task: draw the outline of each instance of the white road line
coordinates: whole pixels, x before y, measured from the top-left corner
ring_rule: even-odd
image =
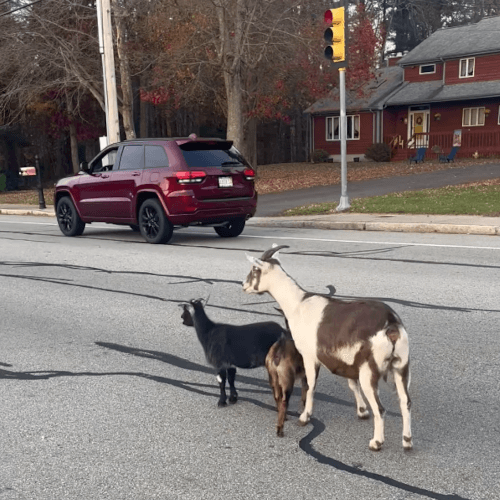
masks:
[[[57,226],[57,223],[41,222],[36,222],[16,221],[12,221],[0,220],[0,223],[11,224],[19,224],[38,225],[48,225]]]
[[[368,244],[378,244],[396,246],[412,246],[433,247],[448,248],[477,249],[500,250],[500,247],[488,247],[478,246],[456,245],[434,244],[406,242],[394,242],[372,241],[343,240],[337,239],[308,238],[292,237],[262,236],[254,236],[245,234],[241,237],[248,238],[266,239],[285,240],[319,241],[324,242],[349,243]]]
[[[483,250],[500,250],[500,247],[477,246],[461,245],[437,244],[424,243],[404,242],[367,241],[317,238],[306,238],[286,236],[260,236],[244,234],[243,233],[242,238],[267,239],[275,240],[310,241],[324,242],[347,243],[353,243],[371,245],[409,246],[448,248]],[[11,224],[45,225],[57,226],[57,223],[13,221],[8,221],[0,220],[0,223]],[[200,235],[201,231],[182,230],[184,234]],[[102,227],[110,227],[106,224],[102,223]],[[99,227],[96,223],[94,227]]]

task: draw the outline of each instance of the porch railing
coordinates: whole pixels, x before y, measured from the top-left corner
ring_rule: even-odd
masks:
[[[462,130],[461,145],[459,150],[456,156],[470,156],[477,152],[480,156],[500,155],[500,131],[470,131]],[[421,133],[415,134],[407,142],[406,148],[409,155],[414,154],[414,150],[420,147],[427,147],[429,151],[434,147],[438,147],[445,152],[449,151],[453,146],[453,133],[449,132],[445,133],[432,132],[430,133]],[[395,137],[388,136],[383,140],[393,148]]]

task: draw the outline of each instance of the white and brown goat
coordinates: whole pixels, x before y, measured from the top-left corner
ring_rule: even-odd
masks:
[[[250,294],[269,293],[278,303],[286,316],[295,345],[302,356],[308,387],[305,408],[298,421],[304,426],[310,419],[313,408],[313,397],[320,366],[325,366],[333,373],[347,378],[356,400],[357,414],[361,419],[369,416],[362,394],[361,388],[370,405],[374,416],[374,434],[369,443],[370,450],[380,450],[384,441],[384,409],[378,396],[378,384],[381,377],[386,378],[389,372],[393,374],[403,419],[403,449],[412,449],[410,402],[408,391],[410,380],[408,335],[398,315],[385,303],[374,300],[344,300],[305,291],[284,271],[276,255],[279,250],[289,246],[281,245],[265,251],[260,259],[247,255],[253,266],[243,285],[243,290]]]

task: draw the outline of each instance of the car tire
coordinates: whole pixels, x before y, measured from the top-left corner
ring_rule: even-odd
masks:
[[[138,217],[140,232],[147,242],[153,244],[162,244],[166,243],[171,239],[173,232],[173,227],[166,215],[160,203],[154,199],[148,199],[144,201],[139,210],[139,217]]]
[[[70,197],[64,196],[57,201],[56,211],[57,221],[60,229],[63,234],[70,237],[76,236],[80,236],[83,232],[85,228],[85,224],[81,219]]]
[[[237,218],[229,221],[227,225],[223,226],[214,227],[215,232],[221,237],[226,238],[239,236],[243,231],[245,227],[246,222],[244,218]]]

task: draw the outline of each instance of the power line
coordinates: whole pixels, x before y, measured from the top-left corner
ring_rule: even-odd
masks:
[[[15,12],[29,7],[42,1],[43,0],[37,0],[29,4],[17,8],[10,11],[6,12],[0,14],[0,17],[2,17]],[[3,2],[6,3],[8,2]]]

